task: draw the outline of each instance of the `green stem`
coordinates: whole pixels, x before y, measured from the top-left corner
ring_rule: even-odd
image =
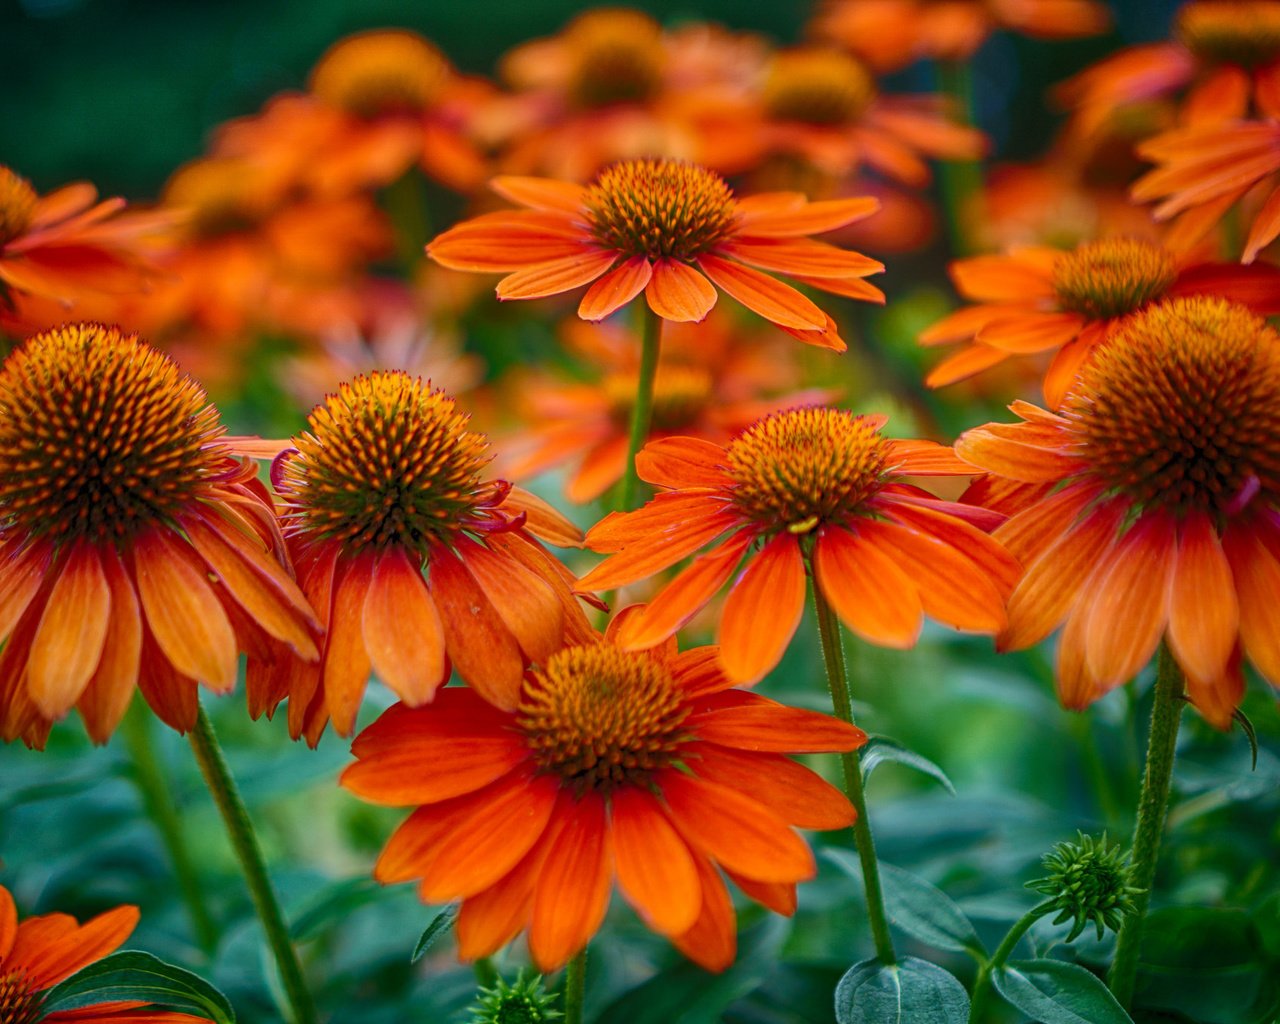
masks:
[[[205,902],[205,891],[200,881],[180,818],[155,749],[149,711],[142,703],[136,701],[125,719],[122,731],[131,757],[133,768],[132,776],[146,811],[158,831],[168,856],[189,915],[197,945],[207,955],[213,955],[220,935]]]
[[[1108,979],[1112,992],[1123,1007],[1128,1008],[1132,1000],[1143,928],[1167,814],[1178,729],[1182,708],[1183,676],[1167,645],[1162,645],[1159,654],[1147,758],[1131,851],[1131,885],[1140,890],[1134,897],[1134,910],[1125,918],[1118,935],[1115,955]]]
[[[883,965],[892,966],[896,961],[886,915],[874,841],[867,812],[860,762],[856,752],[845,752],[841,756],[845,791],[857,813],[853,828],[854,838],[862,869],[869,921],[877,957]],[[810,585],[833,706],[837,716],[852,726],[854,721],[838,620],[810,573]]]
[[[564,1014],[564,1024],[582,1024],[585,998],[585,979],[587,951],[585,946],[569,964],[566,971],[563,996]]]
[[[1031,909],[1014,924],[992,956],[980,969],[973,989],[968,1020],[970,1024],[977,1024],[981,1021],[990,997],[992,974],[1003,966],[1019,942],[1035,921],[1050,911],[1054,905],[1053,900],[1046,900]]]
[[[386,187],[384,194],[384,202],[392,224],[397,257],[408,272],[412,273],[424,257],[424,248],[431,236],[430,218],[425,190],[425,181],[417,169],[411,169]]]
[[[621,511],[629,511],[634,507],[639,480],[635,465],[635,456],[648,438],[651,426],[654,383],[658,364],[663,319],[645,303],[643,307],[642,351],[638,377],[636,398],[632,413],[626,466],[621,499]]]
[[[218,808],[245,878],[257,914],[261,921],[290,1005],[294,1024],[315,1024],[317,1019],[315,1007],[289,936],[288,929],[268,875],[262,851],[246,808],[229,770],[204,707],[199,707],[196,722],[188,737],[201,772]]]
[[[982,194],[982,170],[979,162],[971,160],[948,160],[940,163],[940,184],[952,253],[956,257],[968,255],[974,250],[968,229],[970,224],[981,221],[981,212],[978,207]],[[939,61],[936,67],[940,91],[951,98],[957,122],[968,126],[973,124],[973,85],[971,69],[968,61]]]
[[[500,976],[489,957],[481,957],[473,962],[473,972],[480,987],[491,989],[495,987]]]
[[[1072,715],[1071,724],[1090,784],[1108,829],[1114,829],[1121,818],[1120,802],[1117,798],[1103,760],[1096,733],[1094,717],[1086,715]]]

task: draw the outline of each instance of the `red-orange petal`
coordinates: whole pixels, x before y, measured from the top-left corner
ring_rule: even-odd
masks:
[[[499,195],[517,204],[537,210],[555,211],[581,217],[585,211],[586,190],[581,184],[546,178],[523,176],[497,176],[489,182],[490,188]]]
[[[752,311],[778,325],[803,330],[824,330],[827,326],[828,316],[802,293],[770,276],[740,264],[708,254],[698,257],[698,264],[715,285]]]
[[[1215,682],[1224,676],[1237,642],[1240,614],[1232,572],[1213,525],[1206,513],[1196,510],[1187,515],[1179,534],[1169,602],[1168,642],[1178,662],[1187,674],[1203,683]]]
[[[650,282],[653,272],[653,266],[645,256],[638,256],[625,261],[596,280],[585,294],[578,308],[579,317],[590,322],[603,320],[636,297]]]
[[[363,645],[374,673],[408,705],[416,706],[430,701],[447,677],[444,630],[420,569],[400,546],[393,546],[378,554],[360,614]]]
[[[923,608],[915,582],[872,537],[836,527],[823,527],[819,533],[814,551],[815,582],[840,619],[855,633],[872,643],[896,649],[909,649],[917,640],[923,623]]]
[[[86,541],[74,543],[66,552],[32,640],[27,665],[28,693],[45,718],[59,719],[75,704],[88,684],[101,658],[110,620],[110,591],[97,550]]]
[[[624,896],[654,930],[669,935],[685,932],[695,923],[701,908],[702,890],[691,850],[671,823],[657,798],[646,790],[629,786],[620,788],[613,793],[610,806],[615,862],[619,886]]]
[[[826,830],[842,828],[852,824],[856,816],[853,806],[845,795],[810,769],[779,753],[748,752],[703,742],[687,745],[686,750],[695,757],[690,766],[699,777],[748,794],[792,826],[809,829]]]
[[[738,203],[741,219],[740,235],[745,238],[781,238],[800,237],[828,232],[872,215],[880,209],[880,199],[868,196],[796,204],[778,203],[770,209],[761,204],[758,211],[748,206],[746,199]],[[764,199],[768,194],[749,198]]]
[[[688,719],[690,728],[704,741],[755,752],[792,753],[845,752],[860,748],[868,738],[861,729],[822,713],[783,705],[756,694],[739,690],[713,695],[699,702],[701,708]]]
[[[1261,675],[1273,686],[1280,687],[1280,630],[1277,626],[1277,610],[1280,606],[1280,564],[1252,530],[1230,527],[1223,536],[1223,547],[1231,567],[1239,605],[1241,642],[1249,659]]]
[[[656,439],[647,443],[636,456],[636,470],[640,479],[659,486],[677,489],[696,487],[711,488],[725,488],[732,482],[723,467],[727,453],[722,446],[700,438],[678,436]]]
[[[550,584],[514,558],[488,548],[461,534],[455,541],[455,548],[469,573],[479,586],[489,603],[531,661],[541,663],[562,646],[564,615],[560,601]]]
[[[604,800],[596,793],[587,793],[579,800],[563,796],[555,809],[556,831],[550,841],[536,886],[529,932],[529,946],[534,963],[543,974],[558,969],[581,950],[600,926],[607,908],[613,873],[611,845]]]
[[[678,936],[671,936],[672,942],[683,954],[708,971],[721,972],[732,964],[736,955],[736,919],[728,891],[719,873],[709,859],[695,851],[694,861],[697,868],[702,896],[702,903],[698,918],[690,929]]]
[[[651,647],[671,637],[699,612],[730,578],[754,537],[750,531],[742,530],[735,534],[714,550],[698,557],[659,592],[648,604],[628,632],[625,647],[629,649],[643,649]]]
[[[133,906],[121,906],[102,914],[77,927],[72,919],[70,928],[56,927],[56,941],[42,940],[40,923],[49,918],[30,918],[19,925],[12,950],[6,965],[25,971],[25,981],[33,990],[40,991],[60,982],[85,966],[116,950],[132,933],[139,919],[139,910]]]
[[[100,744],[106,742],[126,712],[137,685],[141,661],[142,639],[141,611],[135,590],[118,555],[111,549],[102,556],[103,575],[110,592],[110,615],[101,657],[88,686],[77,703],[91,740]]]
[[[803,612],[806,587],[806,574],[797,536],[784,532],[772,539],[752,558],[730,590],[723,609],[718,636],[722,662],[727,675],[740,684],[754,683],[776,666],[799,625]]]
[[[584,247],[581,253],[519,270],[503,278],[497,285],[496,294],[500,300],[540,298],[555,295],[578,288],[595,280],[610,268],[616,257],[614,253]]]
[[[676,260],[660,259],[653,266],[652,276],[645,289],[649,307],[663,319],[678,322],[699,322],[707,316],[715,304],[718,294],[712,284],[704,276],[691,266]]]

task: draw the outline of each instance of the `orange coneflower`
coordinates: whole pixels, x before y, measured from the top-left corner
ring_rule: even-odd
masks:
[[[177,221],[172,212],[124,212],[125,201],[118,197],[97,202],[94,186],[83,182],[66,186],[41,197],[29,182],[4,165],[0,165],[0,327],[16,332],[32,322],[22,309],[23,300],[44,300],[61,308],[61,320],[79,302],[144,290],[153,267],[155,236]]]
[[[632,647],[659,644],[691,619],[730,579],[744,558],[747,564],[729,590],[718,631],[725,671],[738,683],[754,683],[777,664],[799,623],[804,606],[806,562],[811,562],[815,584],[849,628],[873,643],[903,649],[915,644],[924,613],[958,629],[992,633],[1004,627],[1004,599],[1016,579],[1018,567],[983,531],[1001,520],[984,511],[938,499],[902,478],[972,473],[948,448],[926,441],[891,440],[879,434],[886,418],[818,407],[784,411],[761,420],[723,447],[694,438],[671,438],[650,443],[636,457],[640,478],[667,489],[636,512],[612,514],[587,533],[589,548],[614,554],[580,581],[583,590],[608,590],[655,574],[722,537],[722,545],[695,559],[646,607],[627,639]]]
[[[735,688],[716,666],[714,647],[677,653],[673,643],[634,653],[619,646],[625,612],[604,636],[560,649],[525,676],[513,709],[493,709],[464,688],[448,688],[427,708],[393,707],[356,739],[352,750],[359,760],[342,774],[343,786],[379,805],[419,806],[390,839],[374,871],[384,884],[419,879],[419,894],[431,903],[462,900],[456,926],[460,956],[467,961],[492,954],[526,928],[533,960],[544,973],[564,964],[588,943],[604,918],[614,880],[647,924],[707,970],[724,970],[735,957],[735,920],[721,870],[749,896],[784,915],[796,909],[796,883],[815,876],[814,856],[793,828],[838,829],[854,821],[854,809],[842,794],[786,754],[854,750],[866,741],[863,731],[816,712],[791,708]]]
[[[876,260],[807,238],[866,217],[879,206],[874,199],[857,198],[810,203],[797,193],[770,193],[737,200],[722,178],[701,166],[668,160],[626,161],[606,169],[590,187],[540,178],[498,178],[491,184],[501,195],[530,209],[489,214],[457,225],[431,242],[426,251],[438,262],[453,269],[507,273],[496,289],[500,299],[530,299],[558,294],[590,285],[577,310],[582,319],[602,320],[644,291],[650,310],[671,321],[701,321],[717,302],[717,287],[802,341],[841,351],[845,348],[832,318],[796,289],[761,271],[783,273],[802,283],[840,295],[882,303],[883,294],[862,279],[884,269]]]
[[[1135,182],[1130,193],[1138,201],[1161,200],[1153,215],[1160,220],[1176,218],[1170,230],[1184,248],[1198,242],[1220,222],[1237,202],[1257,198],[1241,259],[1248,264],[1280,234],[1280,120],[1254,123],[1244,122],[1177,129],[1152,138],[1138,148],[1139,154],[1160,165]]]
[[[523,424],[510,441],[502,470],[516,480],[568,462],[574,465],[564,490],[570,502],[592,501],[623,478],[627,463],[628,427],[636,399],[640,343],[634,332],[612,322],[601,329],[574,318],[565,325],[566,342],[579,358],[600,371],[594,382],[569,383],[559,378],[523,379],[516,389]],[[783,407],[827,401],[837,397],[832,389],[795,390],[799,377],[786,336],[769,328],[769,338],[741,331],[727,315],[715,312],[700,325],[677,324],[666,334],[654,384],[651,437],[687,435],[723,442],[761,416]]]
[[[1163,635],[1186,676],[1189,697],[1209,721],[1225,727],[1243,692],[1241,649],[1266,679],[1280,686],[1280,437],[1280,336],[1260,318],[1244,308],[1209,296],[1159,303],[1121,324],[1082,372],[1057,415],[1020,402],[1013,407],[1023,424],[993,424],[967,432],[956,445],[962,457],[990,473],[1001,490],[1000,508],[1015,514],[995,533],[1028,568],[1009,602],[1009,626],[998,639],[1002,648],[1028,647],[1064,624],[1058,652],[1058,691],[1064,706],[1079,709],[1131,678],[1147,663]]]
[[[1111,24],[1107,5],[1089,0],[827,0],[812,23],[813,33],[841,44],[881,72],[895,71],[920,59],[958,61],[969,60],[994,31],[1003,28],[1042,39],[1067,39],[1100,34]]]
[[[133,906],[120,906],[81,925],[64,913],[30,917],[20,923],[11,893],[0,885],[0,1022],[7,1024],[189,1024],[208,1020],[204,1017],[156,1009],[144,1002],[115,1000],[48,1012],[43,1009],[48,991],[77,972],[115,951],[131,935],[139,920],[139,910]]]
[[[1074,127],[1083,134],[1091,134],[1120,108],[1151,99],[1182,95],[1178,119],[1187,126],[1206,126],[1255,114],[1280,117],[1280,6],[1272,0],[1193,0],[1179,8],[1174,23],[1175,41],[1139,45],[1124,49],[1059,86],[1060,99],[1075,110]]]
[[[272,475],[285,505],[285,530],[303,588],[327,627],[319,662],[307,664],[281,651],[249,666],[251,712],[271,711],[287,695],[290,732],[315,744],[329,719],[340,734],[350,735],[371,670],[407,704],[430,702],[453,665],[486,700],[507,711],[515,707],[525,664],[545,657],[588,626],[570,590],[571,575],[542,548],[533,535],[561,545],[578,545],[581,533],[540,500],[501,481],[483,482],[482,471],[490,458],[486,436],[467,429],[467,417],[448,396],[401,372],[376,372],[342,385],[309,415],[308,428],[278,460]]]
[[[42,745],[51,722],[77,707],[94,742],[106,742],[138,688],[159,717],[180,732],[192,729],[198,712],[197,681],[221,693],[236,685],[239,651],[274,638],[307,659],[318,655],[311,631],[319,625],[290,574],[267,495],[250,460],[237,458],[202,390],[168,358],[115,328],[82,323],[39,334],[12,352],[0,369],[0,635],[6,639],[0,659],[0,737]]]
[[[959,293],[980,303],[954,312],[922,333],[919,340],[926,346],[966,341],[967,347],[940,363],[925,380],[936,388],[969,377],[1012,356],[1056,352],[1044,379],[1044,394],[1049,405],[1057,407],[1082,366],[1120,321],[1164,297],[1214,293],[1246,304],[1260,312],[1280,312],[1280,270],[1269,266],[1243,267],[1232,264],[1203,264],[1179,268],[1175,255],[1158,244],[1135,238],[1112,238],[1083,243],[1070,252],[1042,247],[1017,248],[1004,255],[980,256],[953,262],[951,274]]]

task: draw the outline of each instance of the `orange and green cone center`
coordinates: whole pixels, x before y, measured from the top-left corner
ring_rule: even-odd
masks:
[[[764,104],[770,118],[783,121],[795,121],[822,126],[844,125],[856,121],[876,95],[874,81],[863,65],[850,55],[835,50],[811,49],[780,53],[774,57],[764,88]]]
[[[1085,369],[1064,408],[1093,472],[1111,489],[1131,497],[1143,508],[1157,507],[1178,515],[1196,509],[1221,514],[1255,490],[1270,502],[1280,495],[1280,339],[1272,328],[1248,310],[1216,298],[1198,297],[1157,304],[1122,324]]]
[[[660,26],[641,12],[625,10],[598,10],[581,15],[568,30],[566,42],[572,53],[572,68],[568,91],[574,103],[582,108],[597,108],[617,103],[642,102],[656,95],[661,89],[664,57]]]
[[[15,350],[0,369],[0,515],[5,527],[63,542],[83,537],[95,541],[124,540],[146,525],[170,519],[196,500],[205,482],[225,469],[225,451],[212,443],[223,433],[202,389],[169,359],[134,336],[96,324],[78,324],[40,333]]]
[[[0,963],[0,1024],[33,1024],[41,1017],[42,1005],[38,993],[32,992],[26,983],[25,972],[3,973],[3,963]]]
[[[464,517],[474,509],[481,488],[480,473],[489,460],[487,438],[467,429],[469,416],[459,411],[451,398],[402,372],[380,372],[354,378],[313,410],[308,419],[309,430],[294,440],[299,452],[286,463],[281,487],[299,529],[360,547],[400,545],[426,554],[432,544],[462,528]]]
[[[840,519],[857,512],[861,504],[878,493],[884,478],[889,443],[879,435],[877,422],[845,411],[825,408],[803,408],[777,413],[755,423],[728,445],[728,470],[733,480],[733,502],[743,514],[765,526],[804,534],[826,521]]]
[[[568,648],[557,653],[526,680],[516,719],[541,770],[558,775],[578,791],[594,790],[606,792],[620,785],[644,784],[652,773],[678,760],[681,746],[688,734],[682,726],[688,713],[679,687],[666,664],[648,652],[626,652],[607,642],[594,645]]]
[[[586,202],[592,234],[601,246],[626,258],[642,256],[652,260],[667,258],[688,261],[713,249],[731,234],[735,223],[735,206],[730,188],[717,174],[700,166],[677,161],[661,159],[625,161],[606,168],[589,188]]]
[[[7,167],[0,165],[0,246],[23,234],[31,224],[39,198],[27,180],[16,174]]]
[[[1184,5],[1177,14],[1175,31],[1178,39],[1199,59],[1212,65],[1234,65],[1253,70],[1280,60],[1280,6],[1269,0],[1199,0]]]
[[[315,67],[311,84],[312,92],[326,102],[359,117],[370,118],[386,113],[423,111],[438,97],[449,71],[447,61],[439,51],[423,38],[407,31],[369,32],[346,39],[330,50]]]
[[[1137,239],[1118,238],[1084,243],[1057,261],[1052,282],[1062,309],[1094,319],[1109,319],[1133,312],[1165,294],[1175,279],[1177,271],[1171,254],[1157,245]]]
[[[655,375],[652,408],[652,428],[661,431],[674,430],[693,424],[708,406],[713,387],[712,375],[703,367],[661,364]],[[635,401],[637,388],[637,373],[614,373],[603,380],[603,386],[615,420],[622,424],[629,423]]]

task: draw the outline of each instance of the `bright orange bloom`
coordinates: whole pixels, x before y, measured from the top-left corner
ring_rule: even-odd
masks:
[[[636,396],[640,346],[636,333],[619,325],[589,326],[575,317],[564,331],[569,348],[584,362],[601,370],[592,382],[570,383],[546,376],[531,380],[523,376],[515,390],[520,426],[509,442],[503,472],[518,480],[565,463],[574,463],[564,493],[573,503],[594,500],[623,478],[626,466],[630,419]],[[665,333],[655,382],[650,438],[684,434],[722,443],[765,414],[784,407],[828,401],[837,397],[831,389],[794,390],[799,376],[791,356],[796,350],[779,331],[768,338],[743,333],[728,316],[714,312],[702,325],[677,324]]]
[[[721,870],[751,898],[784,915],[796,909],[796,883],[815,876],[814,856],[794,828],[835,829],[852,824],[855,812],[845,796],[786,754],[854,750],[867,740],[863,731],[820,713],[788,707],[734,688],[717,666],[714,647],[677,653],[674,641],[649,651],[629,652],[617,645],[623,613],[603,638],[589,639],[554,653],[524,678],[515,708],[493,709],[465,688],[445,688],[432,705],[415,710],[397,704],[355,740],[353,752],[359,760],[342,775],[342,785],[367,801],[394,806],[419,806],[388,841],[374,872],[383,884],[419,879],[419,893],[426,902],[463,901],[455,924],[460,956],[468,960],[491,955],[526,928],[533,960],[544,973],[562,966],[587,944],[604,919],[614,881],[646,923],[707,970],[724,970],[735,957],[735,919]]]
[[[692,438],[669,438],[650,443],[636,457],[639,478],[666,489],[638,511],[612,514],[587,533],[589,548],[614,554],[580,581],[584,590],[608,590],[651,576],[723,538],[719,547],[694,559],[645,609],[626,639],[631,648],[651,647],[674,634],[717,594],[745,559],[746,565],[729,589],[719,628],[722,664],[733,681],[748,685],[777,665],[799,624],[803,610],[808,562],[816,585],[848,628],[871,642],[901,649],[915,645],[925,613],[956,629],[991,633],[1005,627],[1004,600],[1018,575],[1018,566],[985,532],[1001,520],[987,512],[941,500],[903,480],[907,477],[968,475],[973,471],[947,448],[928,441],[890,440],[879,433],[886,419],[827,408],[803,408],[777,413],[758,422],[724,447]]]
[[[1003,649],[1026,648],[1061,626],[1056,684],[1062,704],[1078,710],[1132,677],[1148,662],[1163,636],[1186,675],[1188,695],[1208,721],[1225,728],[1242,695],[1241,650],[1274,686],[1280,681],[1280,336],[1246,308],[1211,297],[1192,297],[1155,305],[1121,324],[1082,372],[1058,415],[1021,402],[1012,407],[1024,423],[993,424],[967,432],[957,443],[958,454],[993,475],[1001,509],[1013,516],[994,533],[1027,568],[1009,603],[1009,625],[997,640]],[[980,496],[991,489],[991,482],[974,485]]]
[[[65,914],[50,914],[28,918],[20,923],[11,893],[0,885],[0,1022],[6,1024],[194,1024],[207,1018],[151,1008],[148,1003],[135,1001],[112,1001],[48,1013],[41,1011],[46,992],[82,969],[115,951],[130,935],[140,919],[137,907],[125,905],[104,913],[81,925]]]
[[[96,202],[96,189],[86,182],[72,184],[40,197],[27,180],[0,164],[0,327],[18,335],[33,319],[22,310],[22,301],[33,299],[57,304],[63,321],[78,302],[144,290],[153,267],[151,262],[153,237],[176,221],[172,213],[124,211],[125,201],[119,197]]]
[[[699,166],[666,160],[628,161],[606,169],[590,187],[540,178],[498,178],[491,184],[501,195],[530,209],[489,214],[459,224],[436,238],[426,249],[437,262],[454,269],[508,274],[496,287],[499,299],[530,299],[554,295],[590,285],[577,310],[580,318],[603,320],[644,291],[650,309],[668,321],[700,321],[711,311],[721,290],[804,342],[844,351],[834,320],[799,291],[762,271],[782,273],[813,287],[857,299],[883,302],[883,294],[862,279],[884,269],[876,260],[807,238],[868,216],[879,206],[874,199],[860,198],[809,203],[796,193],[772,193],[737,199],[721,177]]]
[[[410,706],[430,702],[454,667],[486,700],[508,711],[517,705],[525,664],[540,660],[589,627],[570,589],[573,577],[534,540],[534,535],[563,546],[578,546],[582,534],[539,499],[504,482],[482,482],[481,473],[489,459],[487,438],[467,429],[467,418],[446,395],[401,372],[376,372],[343,385],[310,414],[306,431],[278,459],[272,475],[285,505],[285,529],[300,584],[327,627],[319,661],[308,665],[282,649],[249,666],[251,713],[270,712],[288,695],[290,732],[315,744],[330,719],[339,734],[350,735],[371,671]]]
[[[1079,371],[1119,322],[1163,298],[1202,294],[1222,295],[1266,313],[1280,312],[1280,270],[1269,266],[1243,267],[1232,264],[1204,264],[1179,268],[1175,255],[1159,245],[1138,239],[1115,238],[1083,243],[1070,252],[1040,247],[1016,248],[1006,255],[974,257],[953,262],[950,272],[959,293],[980,303],[954,312],[920,334],[921,344],[935,345],[966,341],[967,347],[940,363],[925,380],[935,388],[969,377],[1014,356],[1056,352],[1043,382],[1046,401],[1056,409]]]
[[[886,96],[879,93],[873,77],[859,60],[840,50],[808,47],[776,52],[756,85],[737,104],[723,103],[699,123],[699,161],[723,173],[737,174],[767,159],[804,161],[836,180],[846,180],[864,166],[893,181],[916,188],[927,186],[931,176],[925,158],[976,159],[983,154],[987,142],[980,131],[952,122],[943,96]]]
[[[828,0],[811,25],[815,34],[840,44],[881,72],[895,71],[920,59],[969,61],[993,31],[1004,28],[1039,39],[1070,39],[1099,34],[1107,29],[1111,19],[1106,5],[1092,0]]]
[[[94,742],[106,742],[138,688],[157,715],[179,732],[193,728],[197,713],[197,681],[221,693],[235,687],[239,651],[273,637],[307,659],[318,654],[311,632],[319,625],[289,572],[268,496],[251,461],[237,457],[203,391],[169,359],[118,329],[80,324],[37,335],[12,352],[0,369],[0,638],[0,736],[42,746],[51,722],[77,707]]]
[[[1174,24],[1175,41],[1127,47],[1059,86],[1060,99],[1075,110],[1074,128],[1085,135],[1092,134],[1120,108],[1151,99],[1182,95],[1178,120],[1188,127],[1218,124],[1254,114],[1280,118],[1280,8],[1271,0],[1191,0],[1179,9]]]
[[[1172,230],[1183,247],[1196,243],[1214,228],[1236,203],[1256,196],[1258,201],[1244,245],[1242,263],[1252,263],[1260,252],[1280,235],[1280,120],[1257,123],[1234,123],[1172,130],[1149,140],[1138,148],[1140,155],[1160,165],[1133,184],[1131,195],[1137,201],[1161,200],[1154,213],[1157,220],[1176,218]]]

